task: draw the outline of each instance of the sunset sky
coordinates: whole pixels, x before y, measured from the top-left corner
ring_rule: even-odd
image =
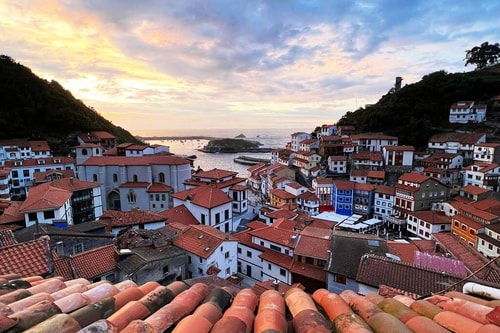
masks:
[[[0,0],[0,53],[10,56],[42,78],[57,81],[76,97],[114,123],[138,135],[165,133],[175,129],[226,128],[274,128],[278,127],[311,130],[317,125],[334,123],[347,112],[370,103],[374,103],[393,86],[396,76],[403,76],[403,85],[414,83],[427,74],[440,70],[452,73],[474,70],[473,66],[464,67],[465,51],[486,41],[493,43],[500,42],[500,1],[443,0],[437,1],[422,0],[304,1],[270,0],[264,1],[242,0],[195,1],[185,0],[152,1],[144,0]]]

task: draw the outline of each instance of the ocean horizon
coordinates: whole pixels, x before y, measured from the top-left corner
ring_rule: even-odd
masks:
[[[179,137],[200,136],[222,138],[233,138],[240,135],[250,138],[265,137],[278,137],[289,136],[296,132],[304,132],[308,133],[312,132],[314,128],[310,129],[306,128],[301,129],[289,128],[222,128],[218,129],[208,128],[206,129],[176,129],[154,130],[144,130],[138,131],[134,135],[142,137]]]

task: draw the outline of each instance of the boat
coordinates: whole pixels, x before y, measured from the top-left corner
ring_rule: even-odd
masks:
[[[236,163],[247,165],[255,165],[259,163],[264,163],[268,164],[272,161],[270,159],[253,157],[247,156],[238,156],[233,159],[233,161]]]

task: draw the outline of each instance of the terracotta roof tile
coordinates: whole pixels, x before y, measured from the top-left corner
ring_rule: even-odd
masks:
[[[174,242],[175,245],[184,250],[203,258],[207,258],[225,241],[235,241],[236,239],[225,235],[224,233],[210,226],[200,225],[189,225],[178,237]]]
[[[198,224],[197,220],[185,205],[181,205],[174,207],[164,211],[159,212],[165,219],[167,224],[176,223],[180,223],[184,225]]]
[[[109,245],[96,248],[68,257],[61,257],[54,260],[55,271],[57,275],[63,276],[66,279],[72,279],[79,278],[92,279],[96,277],[113,271],[116,267],[115,250],[114,244]]]
[[[48,245],[49,239],[47,236],[43,236],[31,242],[20,243],[6,247],[0,248],[0,274],[6,274],[15,272],[24,276],[42,275],[43,276],[49,273],[49,243]]]
[[[173,198],[184,201],[191,201],[192,204],[202,207],[207,208],[213,208],[221,206],[225,204],[232,202],[232,200],[225,192],[218,188],[210,186],[201,186],[195,188],[175,193],[172,196]]]

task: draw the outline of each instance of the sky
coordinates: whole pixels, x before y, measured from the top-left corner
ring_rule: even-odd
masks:
[[[466,50],[485,42],[500,42],[500,1],[492,0],[385,0],[343,0],[305,1],[271,0],[263,1],[241,0],[0,0],[0,52],[29,68],[41,78],[58,82],[75,96],[107,119],[136,135],[166,135],[177,130],[232,128],[290,128],[308,131],[324,124],[335,124],[345,113],[376,102],[393,87],[397,76],[403,77],[403,85],[417,82],[426,74],[441,70],[451,73],[471,71],[473,66],[464,67]]]

